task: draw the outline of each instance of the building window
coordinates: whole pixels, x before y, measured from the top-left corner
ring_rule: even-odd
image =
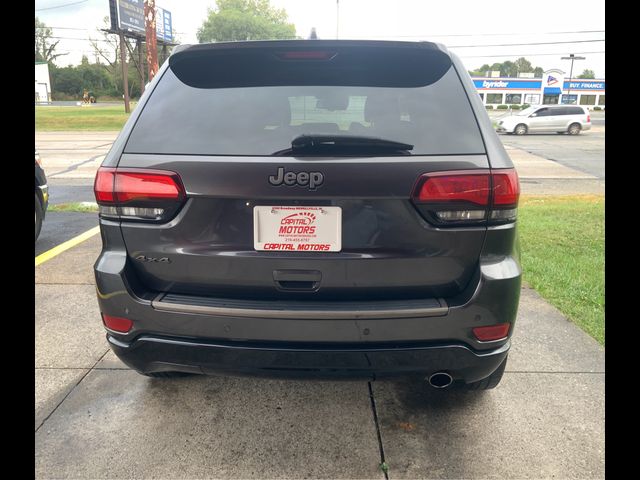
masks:
[[[598,101],[598,105],[605,105],[605,95],[600,95]]]
[[[580,105],[595,105],[596,101],[596,95],[581,95],[580,98]]]
[[[505,103],[508,104],[521,104],[522,102],[522,95],[520,94],[506,94],[506,98]]]
[[[577,95],[571,94],[573,95],[563,95],[562,98],[562,104],[573,104],[573,105],[577,104]]]
[[[487,104],[502,104],[503,96],[503,94],[487,94]]]
[[[530,105],[534,105],[539,104],[540,98],[540,96],[535,94],[526,94],[525,97],[525,103]]]

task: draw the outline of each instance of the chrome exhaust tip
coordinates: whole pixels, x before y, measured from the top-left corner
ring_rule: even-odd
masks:
[[[431,386],[435,388],[441,389],[449,387],[453,383],[453,379],[448,373],[442,372],[437,372],[429,376],[428,381]]]

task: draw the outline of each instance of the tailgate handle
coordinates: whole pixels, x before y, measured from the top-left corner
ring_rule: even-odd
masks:
[[[316,270],[273,270],[273,278],[279,290],[296,291],[314,291],[318,289],[320,285],[322,276],[321,272]]]

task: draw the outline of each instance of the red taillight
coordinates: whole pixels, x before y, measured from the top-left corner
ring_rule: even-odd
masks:
[[[133,321],[129,319],[102,314],[103,323],[105,327],[111,330],[121,333],[128,333],[131,329],[133,325]]]
[[[118,202],[123,203],[136,200],[169,199],[179,201],[183,198],[184,192],[180,181],[178,175],[172,172],[153,173],[148,172],[117,171],[115,181],[115,191]]]
[[[423,214],[435,223],[446,225],[467,224],[478,224],[488,221],[492,224],[510,222],[516,219],[518,202],[520,190],[518,177],[515,169],[500,169],[491,171],[487,170],[436,172],[426,174],[420,177],[414,191],[413,200]]]
[[[510,323],[502,323],[498,324],[489,326],[477,327],[473,328],[473,333],[477,340],[482,341],[493,341],[502,339],[506,338],[509,332],[510,328]]]
[[[309,51],[293,51],[281,52],[276,55],[281,59],[286,60],[328,60],[333,58],[336,54],[336,52],[320,51],[314,50]]]
[[[520,191],[519,181],[517,173],[515,169],[508,169],[503,171],[499,170],[494,170],[492,174],[493,180],[493,205],[500,206],[516,206],[518,202]]]
[[[94,184],[94,190],[97,203],[110,203],[115,201],[114,188],[115,172],[115,168],[100,167],[97,173]]]
[[[587,115],[587,123],[591,123],[590,115]]]
[[[134,169],[122,169],[106,167],[101,167],[97,173],[94,185],[95,196],[100,208],[100,215],[105,218],[148,221],[167,221],[175,214],[185,199],[186,195],[181,179],[177,173],[169,171]]]
[[[444,202],[457,201],[468,202],[484,206],[488,205],[490,189],[489,184],[489,174],[485,173],[464,174],[446,173],[445,174],[435,173],[427,176],[425,181],[419,189],[417,197],[417,201]]]

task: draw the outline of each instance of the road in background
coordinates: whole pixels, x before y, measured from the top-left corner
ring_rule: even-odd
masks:
[[[604,147],[605,126],[594,125],[591,130],[583,132],[576,136],[554,134],[534,134],[521,136],[501,134],[500,138],[505,146],[521,149],[533,154],[540,156],[576,170],[590,174],[600,179],[605,179],[605,151]]]
[[[505,146],[521,149],[544,158],[561,164],[576,170],[593,175],[599,179],[605,180],[605,113],[600,111],[591,111],[592,129],[577,136],[561,135],[555,133],[549,134],[533,134],[520,136],[503,134],[498,135]],[[510,114],[497,111],[488,111],[490,118],[494,121]]]

